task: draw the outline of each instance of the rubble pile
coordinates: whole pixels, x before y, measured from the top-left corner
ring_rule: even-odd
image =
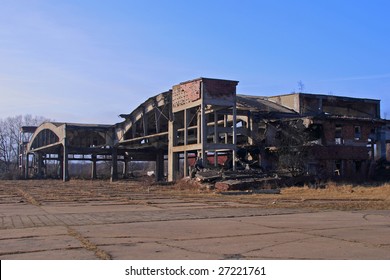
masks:
[[[234,191],[249,191],[255,193],[278,193],[279,191],[281,178],[276,175],[271,176],[268,174],[261,172],[257,170],[249,170],[229,171],[206,169],[208,170],[199,171],[195,174],[193,179],[202,184],[207,185],[209,189],[214,189],[219,192]]]

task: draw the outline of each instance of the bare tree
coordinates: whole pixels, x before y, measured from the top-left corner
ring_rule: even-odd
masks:
[[[37,126],[44,122],[49,120],[41,116],[33,116],[28,114],[26,115],[20,115],[3,119],[0,119],[0,177],[14,172],[17,166],[18,153],[19,135],[20,128],[23,126]]]
[[[305,88],[305,87],[304,83],[300,80],[297,84],[298,84],[298,89],[301,94],[304,90]]]

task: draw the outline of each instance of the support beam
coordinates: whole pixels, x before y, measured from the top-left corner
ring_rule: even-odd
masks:
[[[256,140],[258,136],[259,132],[259,123],[254,121],[253,122],[253,117],[249,119],[250,123],[250,136],[248,140],[248,144],[251,145],[252,145],[256,144]]]
[[[92,154],[92,162],[91,177],[92,180],[97,179],[97,156],[94,154]]]
[[[118,178],[118,171],[117,152],[117,148],[115,147],[113,147],[112,152],[112,156],[111,173],[111,182],[113,182],[117,180]]]
[[[207,167],[206,152],[205,147],[207,143],[207,121],[205,111],[205,104],[202,104],[201,107],[201,152],[200,150],[202,161],[203,159],[203,166]],[[203,85],[202,87],[202,92],[203,90]]]
[[[64,182],[69,181],[69,173],[68,166],[69,168],[68,160],[69,162],[68,155],[68,151],[67,142],[66,138],[64,138],[63,145],[63,155],[62,174],[62,178]]]
[[[43,178],[44,173],[43,168],[44,164],[43,163],[43,157],[42,153],[36,153],[37,167],[37,174],[36,174],[39,179]]]
[[[179,154],[174,152],[174,147],[176,146],[177,142],[177,125],[173,117],[173,120],[170,120],[168,124],[168,181],[174,181],[176,180],[178,176],[178,172]]]
[[[227,129],[228,121],[228,117],[225,113],[224,118],[224,129]],[[229,133],[225,132],[225,144],[228,144],[228,134]]]
[[[142,115],[143,129],[143,135],[146,136],[148,135],[148,116],[146,112],[146,111],[145,107]]]
[[[236,130],[237,130],[236,126],[237,116],[237,110],[235,104],[233,107],[233,145],[236,146],[237,138],[237,134]],[[235,163],[236,155],[236,148],[234,148],[232,152],[233,156],[232,166],[234,172],[236,169],[236,161]]]
[[[155,172],[156,176],[156,181],[163,181],[164,177],[164,153],[162,150],[158,150],[156,154],[156,168]]]
[[[29,154],[27,151],[26,155],[25,164],[25,172],[24,176],[26,180],[27,179],[29,178]]]
[[[218,115],[217,111],[214,111],[214,139],[213,139],[215,144],[217,144],[219,141],[218,123]]]
[[[184,146],[187,146],[188,144],[188,127],[189,115],[188,117],[189,112],[186,108],[184,111]],[[184,152],[183,165],[183,172],[184,177],[187,177],[189,175],[188,164],[188,155],[187,151]]]
[[[124,156],[123,167],[122,174],[123,172],[123,178],[126,178],[127,177],[128,169],[128,157],[126,156]]]
[[[63,157],[62,153],[59,153],[58,156],[58,163],[59,167],[58,165],[57,175],[59,179],[62,179],[63,177]]]
[[[69,158],[69,152],[67,136],[67,125],[65,124],[63,128],[63,133],[64,137],[62,141],[62,179],[64,182],[69,181],[69,168],[68,164]]]
[[[160,133],[160,120],[161,114],[162,114],[158,108],[158,103],[155,99],[155,103],[154,106],[155,106],[154,110],[155,124],[156,128],[155,132],[158,133]]]

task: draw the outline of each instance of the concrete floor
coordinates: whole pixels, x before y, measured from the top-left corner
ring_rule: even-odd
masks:
[[[131,204],[108,198],[103,201],[49,201],[34,205],[18,197],[4,194],[0,196],[0,259],[7,260],[16,259],[20,260],[83,259],[145,259],[149,260],[158,259],[288,259],[349,259],[353,260],[390,259],[390,210],[374,211],[315,211],[300,209],[266,209],[252,205],[228,202],[222,200],[208,201],[174,198],[165,195],[139,194],[136,203]]]

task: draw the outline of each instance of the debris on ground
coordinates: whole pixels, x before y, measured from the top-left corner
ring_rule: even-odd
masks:
[[[235,194],[270,193],[271,194],[280,193],[280,188],[300,185],[302,186],[307,185],[311,187],[316,188],[320,186],[318,180],[315,176],[309,175],[292,176],[283,172],[267,172],[257,169],[250,169],[231,171],[233,170],[204,169],[196,172],[193,172],[191,178],[187,178],[190,180],[197,183],[205,189],[213,190],[219,193],[227,194],[225,192],[236,192]]]

